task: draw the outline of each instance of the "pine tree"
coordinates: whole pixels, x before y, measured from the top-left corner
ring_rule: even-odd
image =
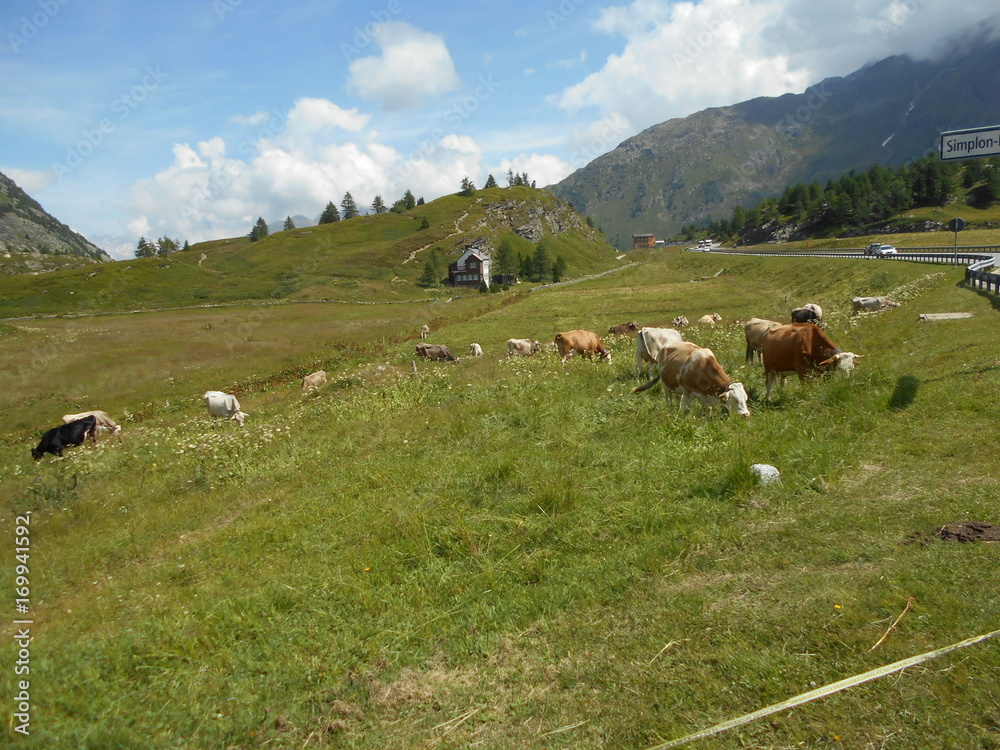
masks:
[[[426,216],[422,217],[419,229],[422,230],[428,229],[430,225],[428,218]]]
[[[506,180],[507,178],[508,187],[514,187],[516,183],[516,178],[514,173],[512,169],[508,169]]]
[[[157,256],[164,257],[168,256],[178,251],[179,247],[177,241],[165,236],[157,241],[155,245],[155,253]]]
[[[552,281],[555,283],[561,282],[565,275],[567,265],[563,256],[558,255],[552,270]]]
[[[182,251],[186,251],[190,249],[190,245],[187,239],[186,239],[182,248],[181,249]]]
[[[410,210],[414,208],[417,204],[413,194],[408,188],[404,194],[403,198],[404,206],[406,210]]]
[[[518,259],[514,251],[513,244],[509,238],[504,238],[500,243],[497,252],[495,261],[497,273],[503,275],[516,275],[518,272]]]
[[[358,216],[359,214],[356,204],[350,192],[346,192],[341,202],[342,215],[344,220],[347,220]]]
[[[153,244],[143,236],[141,236],[137,243],[137,247],[135,251],[135,258],[144,258],[153,257],[155,254],[155,248]]]
[[[267,225],[263,218],[259,217],[255,225],[249,233],[250,242],[256,242],[269,234],[269,230]]]
[[[497,188],[498,186],[493,175],[489,174],[486,182],[483,189]]]
[[[423,270],[418,280],[418,283],[424,286],[436,286],[438,283],[439,277],[431,258],[427,258],[424,263]]]
[[[468,177],[463,177],[461,184],[461,188],[459,195],[466,197],[471,197],[475,195],[476,189],[474,182]]]
[[[532,258],[532,265],[535,277],[538,281],[544,281],[550,277],[552,270],[552,259],[547,249],[545,240],[543,238],[538,244]]]
[[[371,211],[376,214],[381,214],[386,212],[387,208],[381,196],[382,195],[376,195],[372,203],[371,207]]]
[[[294,222],[290,216],[286,216],[283,227],[283,231],[287,231],[296,229]]]
[[[331,200],[325,208],[320,217],[318,223],[323,224],[331,223],[340,221],[340,214],[335,204]]]
[[[421,197],[417,199],[416,204],[416,205],[420,206],[425,205],[425,201],[422,195]]]

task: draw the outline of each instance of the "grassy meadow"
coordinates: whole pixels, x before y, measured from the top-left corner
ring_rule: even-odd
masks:
[[[952,520],[1000,523],[995,469],[998,301],[961,287],[962,270],[907,262],[727,257],[659,250],[629,256],[642,265],[567,287],[399,305],[301,304],[14,321],[0,324],[0,520],[5,557],[14,560],[14,518],[31,511],[31,736],[13,733],[14,642],[4,638],[0,685],[11,746],[39,748],[646,748],[881,665],[998,629],[997,545],[945,543],[928,535]],[[1000,641],[990,642],[691,745],[706,748],[1000,748]],[[678,313],[693,319],[719,311],[725,324],[686,329],[687,339],[712,347],[725,369],[751,393],[749,421],[670,411],[659,390],[635,395],[634,340],[605,336],[612,363],[572,359],[563,367],[550,346],[556,331],[626,322],[665,326]],[[745,364],[741,319],[780,316],[808,300],[824,305],[833,341],[865,356],[852,377],[787,382],[767,405],[761,366]],[[103,407],[124,425],[123,436],[33,463],[28,451],[63,412]],[[208,419],[199,396],[215,388],[239,393],[247,426]],[[417,329],[424,322],[462,361],[411,365]],[[904,303],[894,310],[852,317],[848,299],[856,294],[888,294]],[[507,337],[537,337],[547,349],[533,358],[505,359]],[[303,395],[297,379],[318,366],[329,371],[328,385]],[[749,468],[756,462],[778,466],[782,482],[760,486]],[[918,313],[972,311],[972,319],[921,323]],[[910,598],[915,604],[883,646],[870,651]],[[483,359],[466,357],[471,341],[483,345]]]

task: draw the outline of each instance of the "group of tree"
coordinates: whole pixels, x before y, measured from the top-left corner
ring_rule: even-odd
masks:
[[[135,253],[135,258],[160,257],[164,257],[179,251],[185,251],[189,249],[190,245],[186,239],[182,247],[178,240],[165,236],[153,241],[142,236],[138,241]]]
[[[860,227],[887,220],[903,212],[922,207],[944,205],[955,193],[959,185],[971,191],[974,202],[983,205],[1000,202],[1000,158],[963,162],[943,162],[934,154],[895,169],[874,165],[862,172],[853,170],[839,179],[828,181],[825,187],[816,182],[790,184],[779,197],[767,199],[748,209],[738,205],[731,218],[710,222],[706,228],[711,235],[721,239],[734,237],[773,222],[789,222],[807,226],[814,231]],[[689,239],[695,235],[696,227],[686,225],[680,232]]]
[[[494,260],[494,273],[498,274],[518,276],[523,279],[538,282],[560,282],[565,276],[567,264],[563,257],[550,251],[548,239],[543,237],[536,246],[535,251],[528,253],[517,253],[508,237],[500,241]]]
[[[508,169],[507,178],[508,187],[512,187],[521,186],[535,188],[535,182],[529,179],[528,173],[526,171],[520,174],[516,173],[511,169]]]

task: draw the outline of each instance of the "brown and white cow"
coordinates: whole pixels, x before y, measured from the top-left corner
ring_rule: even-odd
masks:
[[[850,352],[844,352],[831,341],[819,327],[811,323],[795,323],[771,328],[764,336],[762,351],[766,385],[766,399],[770,400],[774,381],[780,376],[782,383],[787,375],[794,372],[803,381],[807,375],[832,369],[843,371],[849,374],[853,369],[856,361],[863,357]]]
[[[415,344],[415,351],[417,355],[434,361],[458,361],[458,358],[454,356],[446,345],[421,343]]]
[[[690,325],[690,323],[687,317],[683,315],[679,315],[674,318],[671,322],[671,327],[675,329],[686,327]]]
[[[782,323],[776,321],[754,317],[750,319],[744,324],[744,328],[746,341],[746,363],[752,363],[756,352],[759,356],[762,350],[764,336],[768,330],[782,325]]]
[[[420,338],[425,339],[429,337],[430,330],[428,325],[425,324],[421,326],[420,333]]]
[[[713,313],[711,314],[707,314],[701,317],[698,321],[698,325],[714,325],[718,323],[722,322],[723,319],[721,315],[717,313]]]
[[[674,393],[683,396],[683,408],[689,412],[692,398],[697,399],[705,408],[709,416],[713,407],[722,403],[730,413],[746,418],[750,416],[747,392],[742,383],[732,381],[724,371],[711,350],[689,342],[681,342],[660,348],[657,362],[660,373],[648,382],[632,390],[635,394],[649,389],[662,382],[668,403]]]
[[[541,350],[541,345],[539,341],[528,339],[508,339],[508,357],[519,356],[530,356]]]
[[[610,361],[611,353],[606,349],[597,334],[588,330],[580,329],[558,333],[554,339],[563,364],[574,351],[591,360],[594,354],[598,354],[600,359]]]
[[[873,296],[871,297],[858,297],[852,298],[852,309],[853,313],[876,311],[887,308],[897,307],[901,304],[884,296]]]
[[[622,335],[637,331],[639,327],[635,321],[611,326],[608,332],[610,334]]]
[[[92,443],[96,444],[99,436],[105,432],[109,432],[113,435],[117,435],[121,442],[121,426],[111,419],[107,413],[101,410],[91,410],[76,414],[67,414],[62,416],[62,421],[65,425],[92,415],[95,419],[95,429],[90,432],[89,436]]]
[[[302,390],[307,390],[311,388],[317,388],[327,383],[327,374],[325,370],[320,370],[305,376],[302,380]]]
[[[670,328],[662,328],[644,327],[639,330],[636,339],[636,352],[635,356],[636,366],[636,376],[641,378],[643,361],[650,363],[649,368],[651,374],[656,366],[658,352],[664,346],[683,341],[683,337],[677,330]]]

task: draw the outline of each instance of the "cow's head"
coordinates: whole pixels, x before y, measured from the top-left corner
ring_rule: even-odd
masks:
[[[748,406],[748,395],[742,383],[736,382],[732,382],[718,397],[719,399],[730,413],[737,414],[746,419],[751,415]]]
[[[531,352],[533,353],[541,351],[541,344],[538,340],[533,340],[531,344]]]
[[[245,417],[250,416],[246,413],[238,409],[231,417],[240,427],[244,426],[244,421]]]
[[[37,461],[37,460],[41,459],[44,454],[43,452],[37,448],[32,448],[31,451],[32,458]]]
[[[605,349],[601,349],[598,353],[599,357],[599,360],[605,360],[609,362],[611,361],[611,352]]]
[[[858,360],[862,359],[864,355],[858,355],[852,352],[838,352],[829,358],[819,363],[819,367],[828,370],[843,372],[849,375],[853,370]]]

